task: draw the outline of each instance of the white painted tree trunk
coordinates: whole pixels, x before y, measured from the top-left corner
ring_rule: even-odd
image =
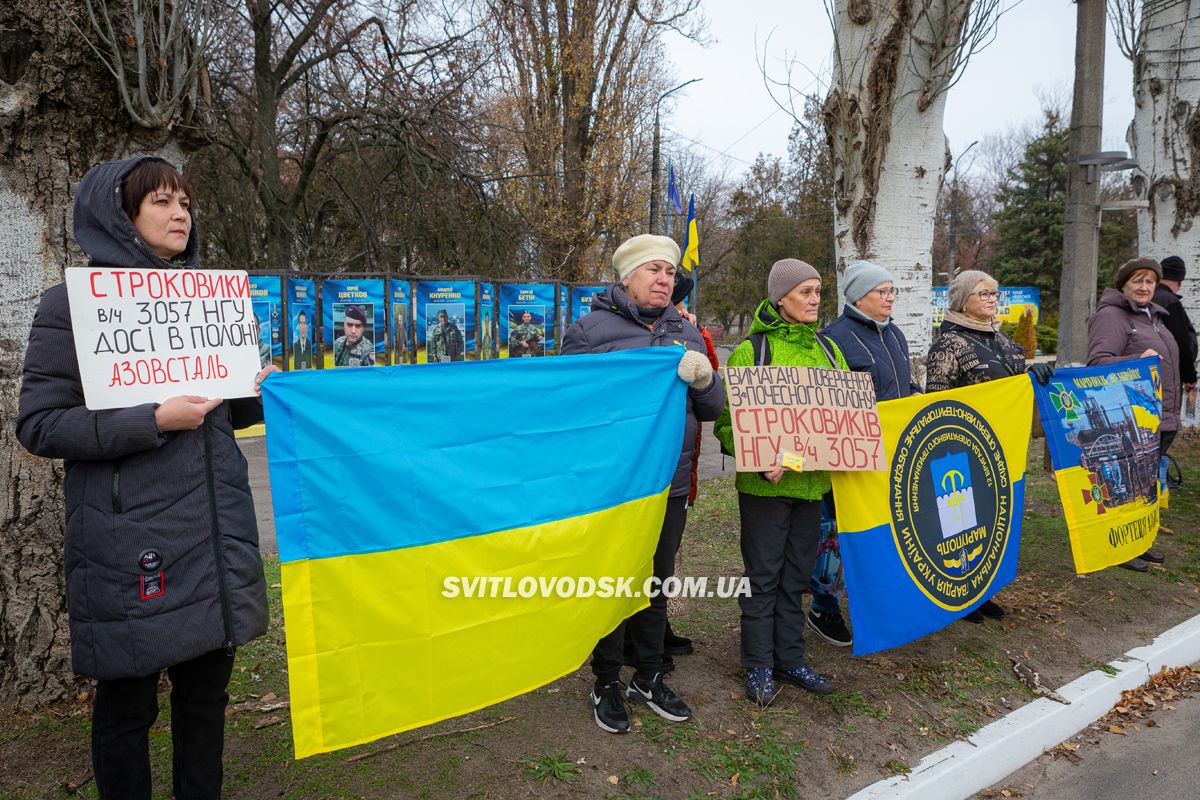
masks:
[[[1134,157],[1139,162],[1139,170],[1132,180],[1137,197],[1149,201],[1149,208],[1138,212],[1140,254],[1161,260],[1173,254],[1182,257],[1190,271],[1181,291],[1194,321],[1200,313],[1200,226],[1195,219],[1200,208],[1200,0],[1187,0],[1176,3],[1145,3],[1141,26],[1141,45],[1134,61],[1135,116],[1127,137]]]
[[[932,251],[936,203],[948,160],[943,124],[946,93],[958,59],[951,51],[958,52],[969,3],[964,0],[836,0],[834,84],[823,109],[835,167],[835,241],[840,297],[843,271],[848,264],[864,258],[892,272],[899,292],[893,317],[909,341],[915,379],[923,383],[925,359],[930,345],[932,322]]]

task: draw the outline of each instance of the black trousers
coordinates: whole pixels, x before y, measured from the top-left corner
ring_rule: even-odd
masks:
[[[742,661],[745,668],[795,668],[805,664],[803,593],[809,586],[820,538],[821,502],[784,497],[765,497],[739,492],[741,532],[740,542],[745,572],[750,584],[750,596],[740,596]]]
[[[173,750],[173,787],[175,800],[207,800],[220,797],[223,775],[222,762],[225,709],[228,701],[226,690],[231,674],[234,659],[223,648],[167,668],[171,684],[171,727]],[[157,690],[159,673],[143,677],[98,681],[92,717],[92,755],[94,776],[101,800],[150,800],[151,790],[148,733],[158,715]]]
[[[1174,429],[1170,431],[1160,431],[1160,457],[1166,454],[1177,433]]]
[[[650,600],[650,605],[635,614],[620,624],[597,644],[592,655],[591,667],[598,684],[619,680],[623,657],[624,645],[627,631],[632,645],[638,677],[648,680],[661,671],[667,615],[667,598],[660,593]],[[675,559],[686,523],[687,513],[687,496],[669,498],[663,524],[653,558],[653,575],[661,581],[673,576]]]

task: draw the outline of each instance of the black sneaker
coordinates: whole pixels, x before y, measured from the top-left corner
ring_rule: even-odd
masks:
[[[675,722],[687,721],[692,715],[692,711],[682,699],[663,683],[662,673],[657,673],[649,683],[643,684],[636,676],[632,679],[626,692],[626,697],[630,702],[646,706],[660,717]]]
[[[1163,563],[1165,559],[1163,555],[1151,548],[1142,553],[1138,558],[1146,562],[1157,564]]]
[[[853,642],[852,634],[838,611],[829,611],[823,612],[812,609],[807,616],[807,626],[827,642],[838,647],[850,646]]]
[[[619,680],[595,685],[590,695],[589,700],[597,726],[606,732],[618,734],[628,733],[630,726],[630,719],[622,697],[622,686]]]
[[[668,656],[681,655],[688,655],[694,653],[694,648],[692,639],[675,634],[668,621],[664,637],[664,654]]]
[[[1004,617],[1006,612],[1003,608],[993,601],[989,599],[984,602],[978,609],[985,617],[996,619],[1000,619]]]

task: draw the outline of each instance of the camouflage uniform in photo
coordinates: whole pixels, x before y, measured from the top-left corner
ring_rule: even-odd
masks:
[[[347,346],[344,334],[334,341],[334,367],[343,367],[375,366],[375,352],[373,343],[364,337],[352,346]]]
[[[510,357],[537,356],[544,355],[543,333],[540,327],[530,323],[521,323],[510,334],[509,352]]]

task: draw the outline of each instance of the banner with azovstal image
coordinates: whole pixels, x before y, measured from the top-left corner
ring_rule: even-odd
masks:
[[[373,366],[384,366],[387,360],[385,294],[385,281],[381,278],[338,278],[326,278],[321,282],[323,358],[323,368]]]
[[[415,305],[415,327],[417,363],[449,363],[477,359],[478,284],[474,279],[455,277],[424,279],[415,283],[414,293]]]
[[[1159,527],[1160,498],[1159,471],[1159,427],[1162,407],[1158,357],[1147,357],[1100,366],[1057,369],[1046,386],[1035,385],[1035,394],[1067,525],[1076,570],[1080,575],[1132,560],[1152,546]]]

